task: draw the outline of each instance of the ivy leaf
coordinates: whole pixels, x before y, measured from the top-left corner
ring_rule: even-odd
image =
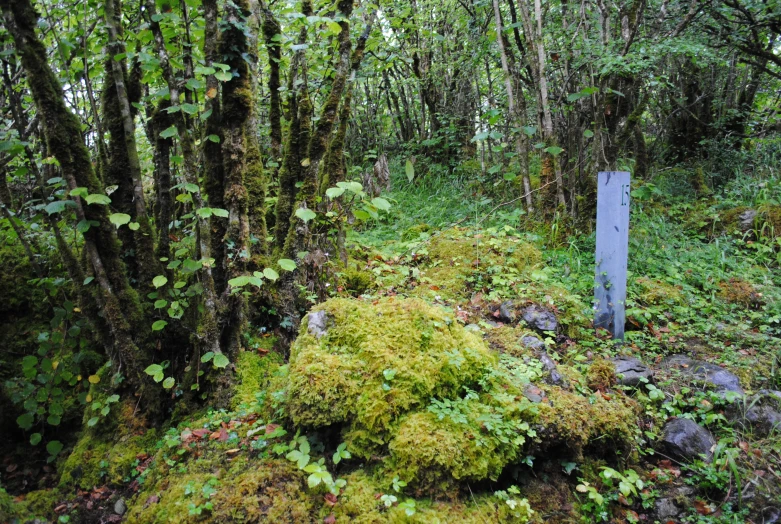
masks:
[[[376,197],[378,198],[373,198],[371,202],[374,206],[383,211],[389,211],[391,207],[390,203],[385,199],[384,198]]]
[[[172,125],[166,129],[161,132],[160,135],[163,138],[170,138],[176,136],[178,133],[177,129],[175,125]]]
[[[85,197],[85,201],[89,204],[107,205],[111,203],[111,199],[107,196],[102,194],[90,194]]]
[[[118,228],[122,225],[129,223],[131,219],[130,215],[123,213],[114,213],[109,216],[109,221],[113,224]]]
[[[59,454],[63,448],[63,444],[60,441],[54,440],[48,443],[46,447],[47,451],[51,456],[55,456]]]
[[[230,362],[228,358],[222,353],[214,354],[213,362],[214,366],[221,369],[227,367]]]
[[[290,271],[294,271],[297,267],[295,262],[293,260],[287,259],[281,259],[277,261],[279,265],[283,270]]]
[[[317,213],[309,209],[305,208],[298,208],[295,212],[295,216],[304,221],[305,223],[315,218]]]

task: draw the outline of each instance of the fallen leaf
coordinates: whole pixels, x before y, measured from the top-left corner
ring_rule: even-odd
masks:
[[[229,436],[227,431],[225,428],[221,428],[218,438],[219,442],[225,442],[228,440]]]
[[[698,499],[699,500],[695,500],[693,504],[697,512],[702,515],[708,515],[714,512],[710,505],[703,501]]]
[[[747,442],[743,441],[740,441],[738,445],[743,452],[748,453],[748,451],[749,447]]]
[[[159,497],[156,495],[150,495],[146,500],[144,506],[145,508],[152,504],[155,504],[159,502]]]
[[[336,505],[337,501],[337,497],[333,494],[331,493],[327,493],[324,498],[326,503],[330,506],[332,506]]]
[[[265,428],[265,432],[267,435],[273,433],[279,426],[278,424],[268,423]]]
[[[332,513],[323,520],[324,524],[335,524],[336,522],[336,518],[334,514]]]
[[[209,430],[204,428],[200,428],[192,431],[193,435],[197,436],[198,438],[202,438],[208,434],[209,434]]]
[[[230,456],[232,456],[240,452],[240,448],[235,448],[233,449],[227,450],[226,453]]]
[[[67,504],[62,504],[54,508],[55,513],[61,513],[67,510]]]

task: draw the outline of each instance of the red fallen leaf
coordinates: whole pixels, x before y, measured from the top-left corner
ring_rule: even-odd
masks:
[[[381,493],[376,493],[374,496],[375,500],[380,500],[383,494]]]
[[[335,524],[336,522],[336,518],[334,514],[332,513],[323,520],[324,524]]]
[[[762,451],[759,449],[755,449],[751,451],[753,452],[753,454],[757,457],[762,457]]]
[[[695,500],[693,504],[697,512],[702,515],[708,515],[713,513],[713,509],[704,501],[697,499],[699,500]]]
[[[92,501],[90,500],[86,502],[86,507],[88,510],[92,510],[94,507],[94,505]]]
[[[182,442],[186,442],[190,441],[193,437],[193,432],[188,428],[183,431],[180,435]]]
[[[262,354],[263,355],[267,354],[269,351],[268,349],[262,348],[257,348],[258,353]]]
[[[743,452],[748,453],[748,451],[749,447],[747,442],[743,441],[742,441],[738,443],[738,445]]]
[[[208,89],[206,93],[206,96],[209,98],[214,98],[217,94],[217,89],[213,87],[209,89]]]
[[[145,508],[152,504],[155,504],[159,502],[159,497],[156,495],[150,495],[146,500],[144,506]]]
[[[754,470],[754,474],[760,478],[765,476],[766,475],[766,471],[762,470]]]
[[[204,428],[200,428],[192,431],[193,435],[197,436],[198,438],[202,438],[207,435],[209,434],[209,430]]]
[[[225,428],[221,428],[218,438],[219,442],[226,442],[229,438],[227,430]]]
[[[213,440],[217,440],[219,439],[221,435],[221,431],[216,431],[210,434],[210,439]]]
[[[265,434],[271,434],[280,426],[277,424],[270,423],[266,425],[265,430]]]
[[[618,500],[619,503],[625,506],[629,506],[631,505],[623,495],[619,495]]]
[[[440,290],[440,287],[435,285],[431,285],[430,288],[431,290],[438,291]]]
[[[137,492],[140,488],[140,484],[139,486],[138,480],[134,480],[129,486],[129,489],[134,492]]]
[[[67,504],[62,504],[54,508],[55,513],[61,513],[67,510]]]
[[[325,502],[330,506],[335,506],[337,502],[337,498],[334,494],[330,493],[329,493],[325,495]]]
[[[660,327],[658,330],[659,332],[664,333],[669,333],[670,331],[668,327]]]

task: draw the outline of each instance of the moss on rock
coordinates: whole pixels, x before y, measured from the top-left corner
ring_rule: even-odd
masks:
[[[426,406],[432,397],[451,398],[459,395],[463,386],[476,383],[496,361],[479,337],[463,329],[448,312],[419,300],[398,300],[390,298],[371,304],[347,299],[332,299],[316,307],[302,323],[301,333],[291,349],[289,384],[289,414],[296,425],[316,427],[344,424],[352,431],[372,433],[379,444],[389,442],[391,429],[406,412]],[[326,333],[319,338],[309,332],[308,328],[312,313],[324,312],[329,326]],[[373,446],[355,446],[354,452],[366,458],[374,452]]]
[[[234,408],[242,404],[250,404],[257,400],[256,396],[268,388],[273,375],[283,363],[282,357],[268,348],[263,348],[270,351],[264,355],[251,351],[245,351],[238,354],[236,365],[236,381],[231,403]]]

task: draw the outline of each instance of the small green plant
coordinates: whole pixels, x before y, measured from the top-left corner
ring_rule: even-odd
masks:
[[[500,500],[504,501],[510,510],[512,515],[520,522],[528,522],[535,513],[526,498],[517,498],[520,494],[520,490],[517,486],[513,485],[508,488],[509,489],[494,492],[494,496]]]

